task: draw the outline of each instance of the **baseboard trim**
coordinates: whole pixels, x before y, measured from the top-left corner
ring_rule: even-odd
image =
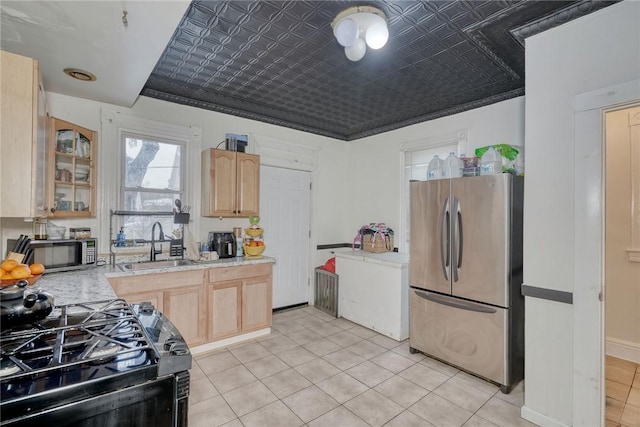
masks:
[[[570,427],[563,423],[530,409],[525,406],[521,407],[521,416],[522,418],[535,424],[542,427]]]
[[[271,328],[266,328],[260,330],[220,340],[214,342],[201,345],[190,348],[191,354],[196,355],[200,354],[223,347],[242,342],[262,336],[267,335],[271,333]]]
[[[640,364],[640,344],[613,338],[606,338],[605,347],[605,354],[611,356]]]

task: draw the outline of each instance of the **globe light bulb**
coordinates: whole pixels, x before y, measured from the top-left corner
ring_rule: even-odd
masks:
[[[363,58],[366,52],[366,45],[363,39],[358,38],[352,46],[345,47],[345,55],[349,60],[354,62],[358,61]]]
[[[348,18],[340,21],[334,28],[334,34],[339,44],[345,47],[349,47],[354,45],[359,36],[359,30],[357,25],[353,19]]]
[[[371,25],[367,30],[365,36],[366,44],[372,49],[379,49],[383,47],[387,42],[389,37],[389,32],[385,22],[380,18],[381,22],[377,22]]]

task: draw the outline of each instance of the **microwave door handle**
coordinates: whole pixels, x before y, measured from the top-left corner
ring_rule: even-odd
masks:
[[[452,238],[454,246],[452,253],[455,258],[453,260],[453,282],[458,282],[460,273],[462,266],[463,244],[462,213],[459,199],[456,196],[454,199],[454,206],[453,210],[455,215],[455,222],[452,221],[453,230],[452,233]]]
[[[440,248],[441,264],[444,276],[447,281],[450,280],[449,274],[450,254],[450,227],[449,198],[447,197],[444,201],[440,224]]]
[[[80,264],[83,265],[87,264],[87,243],[86,241],[82,241],[81,244],[81,255]]]

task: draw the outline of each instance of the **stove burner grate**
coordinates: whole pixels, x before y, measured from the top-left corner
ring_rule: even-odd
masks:
[[[158,355],[153,345],[148,342],[143,329],[135,314],[124,300],[112,300],[93,303],[76,304],[58,307],[59,315],[34,324],[16,328],[0,333],[0,379],[4,384],[10,379],[48,374],[69,372],[75,369],[101,365],[114,372],[157,363]]]

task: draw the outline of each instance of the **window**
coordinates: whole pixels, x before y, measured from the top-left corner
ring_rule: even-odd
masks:
[[[185,200],[184,193],[185,147],[183,142],[167,140],[124,132],[121,135],[124,178],[121,185],[120,210],[124,211],[147,212],[159,212],[168,213],[172,212],[177,199]],[[178,238],[183,237],[179,234],[180,226],[173,224],[173,216],[161,215],[144,216],[128,215],[122,218],[124,231],[128,239],[150,239],[152,223],[159,221],[167,238]]]
[[[456,155],[465,154],[467,134],[464,130],[443,137],[423,140],[405,144],[401,148],[404,155],[404,178],[402,182],[401,195],[402,193],[401,216],[402,223],[400,224],[398,236],[400,241],[398,244],[400,252],[408,253],[410,240],[410,186],[409,184],[411,180],[426,180],[428,164],[436,153],[443,160],[448,156],[450,152],[454,152]]]

